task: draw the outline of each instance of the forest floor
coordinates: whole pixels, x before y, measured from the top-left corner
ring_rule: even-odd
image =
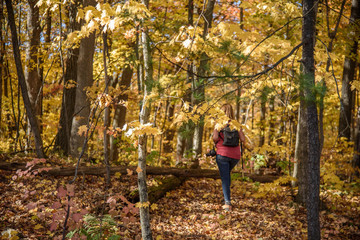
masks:
[[[222,198],[221,181],[212,179],[189,178],[180,187],[167,193],[163,198],[150,205],[150,214],[153,239],[294,239],[306,239],[307,234],[306,213],[304,207],[294,203],[290,188],[285,186],[279,186],[277,194],[268,193],[260,197],[255,194],[263,184],[236,180],[232,181],[232,191],[233,211],[225,212],[222,208]],[[72,213],[67,224],[70,230],[82,225],[82,214],[89,213],[96,217],[109,212],[114,216],[114,226],[106,225],[106,221],[102,223],[102,234],[110,236],[112,231],[123,239],[141,239],[141,235],[138,210],[123,197],[138,187],[136,173],[128,173],[131,175],[116,175],[112,177],[112,186],[104,197],[104,178],[93,176],[79,176],[75,183],[74,191],[69,187],[65,189],[70,177],[31,176],[14,179],[18,173],[7,171],[0,171],[0,191],[1,195],[0,220],[0,229],[1,239],[8,239],[12,228],[12,239],[61,239],[67,200],[66,195],[71,196]],[[327,190],[321,192],[322,206],[320,215],[322,239],[360,239],[360,193]],[[149,185],[156,184],[156,179],[149,176]],[[98,229],[94,223],[93,229]]]

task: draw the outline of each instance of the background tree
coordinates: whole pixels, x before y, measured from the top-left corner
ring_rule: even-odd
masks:
[[[77,83],[75,103],[74,110],[74,116],[72,120],[71,130],[70,145],[70,152],[72,156],[78,157],[79,153],[84,141],[84,136],[79,134],[79,127],[86,125],[90,116],[90,102],[86,94],[87,87],[90,87],[93,83],[93,59],[95,48],[95,32],[90,32],[89,35],[83,38],[80,43],[79,50],[79,55],[77,63]],[[84,0],[83,4],[86,8],[86,6],[95,6],[96,2],[93,0]]]
[[[76,95],[77,73],[77,64],[79,53],[79,47],[71,46],[67,51],[68,53],[65,62],[63,80],[63,86],[65,86],[63,92],[62,101],[59,124],[59,129],[57,134],[55,143],[67,156],[70,152],[70,141],[72,125],[73,118],[74,114],[75,100]],[[79,7],[80,1],[76,1],[67,5],[67,12],[69,20],[68,23],[67,30],[69,33],[80,30],[80,24],[76,21],[77,10]]]
[[[359,30],[355,29],[359,27],[355,24],[357,23],[360,17],[360,9],[358,0],[352,0],[351,14],[350,19],[349,28],[349,36],[350,42],[346,46],[346,53],[343,68],[341,99],[341,109],[339,117],[339,136],[344,137],[348,140],[350,140],[351,134],[351,128],[353,116],[352,112],[354,108],[353,99],[353,92],[350,84],[353,80],[355,75],[356,62],[357,63],[356,59],[358,47],[359,35]]]

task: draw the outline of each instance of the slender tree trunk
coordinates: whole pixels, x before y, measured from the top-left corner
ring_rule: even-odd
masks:
[[[193,142],[193,150],[194,160],[192,166],[194,168],[199,168],[199,158],[202,152],[202,138],[204,126],[204,118],[202,115],[199,120],[195,125]],[[192,87],[193,88],[192,105],[193,107],[197,107],[205,101],[205,85],[206,78],[196,77],[193,82]],[[204,14],[204,27],[203,36],[204,41],[208,33],[208,29],[211,28],[212,21],[213,17],[213,13],[215,2],[215,0],[208,0],[206,8]],[[209,58],[207,54],[203,52],[200,58],[200,62],[198,70],[198,76],[205,76],[209,68]]]
[[[275,112],[275,95],[274,95],[270,97],[269,104],[269,132],[268,141],[269,145],[271,144],[274,138],[275,130],[276,119]]]
[[[188,150],[192,149],[192,141],[189,141],[189,139],[193,139],[193,131],[190,131],[189,134],[185,133],[186,130],[190,128],[192,126],[190,122],[186,123],[183,123],[181,127],[178,129],[177,134],[176,156],[176,165],[180,164],[184,156],[184,153]],[[192,60],[190,58],[187,68],[187,82],[188,84],[192,84],[194,80],[194,68]],[[193,22],[194,4],[193,0],[188,0],[188,24],[189,26],[193,26]],[[192,91],[191,89],[187,89],[187,90],[184,97],[184,101],[189,103],[191,104],[192,100],[191,102]],[[189,144],[186,143],[188,142]]]
[[[79,51],[79,55],[77,63],[77,80],[76,97],[74,109],[74,116],[72,121],[70,143],[70,154],[75,157],[78,157],[85,138],[83,135],[79,135],[78,131],[80,126],[87,125],[90,112],[90,102],[86,95],[85,87],[90,87],[93,83],[93,58],[95,47],[95,32],[93,32],[87,37],[81,39]],[[90,5],[95,6],[96,2],[93,0],[84,0],[84,7]]]
[[[110,184],[110,171],[109,150],[109,137],[107,133],[110,123],[110,111],[109,107],[105,105],[104,116],[104,122],[103,124],[104,128],[103,132],[104,144],[104,161],[106,168],[107,172],[106,177],[106,183],[109,188]],[[103,55],[104,73],[105,87],[104,94],[107,95],[109,91],[109,84],[110,82],[107,71],[108,71],[107,66],[108,45],[107,42],[108,41],[107,34],[106,32],[103,32]]]
[[[307,200],[306,205],[307,209],[308,237],[309,240],[316,240],[320,239],[319,205],[320,201],[319,195],[320,191],[320,150],[319,133],[317,107],[315,94],[313,90],[315,86],[315,73],[314,50],[314,46],[316,30],[316,21],[317,3],[313,0],[303,0],[303,18],[302,35],[303,47],[302,54],[303,78],[304,94],[306,102],[306,127],[308,134],[308,141],[307,146],[308,150],[307,181]]]
[[[306,205],[307,187],[307,170],[308,148],[307,150],[308,141],[306,123],[306,118],[307,120],[306,114],[303,91],[301,89],[300,94],[300,106],[298,112],[298,122],[296,131],[295,152],[295,161],[293,173],[293,177],[297,178],[298,192],[296,197],[296,201],[302,205]],[[293,181],[293,186],[297,185]]]
[[[263,88],[260,98],[261,102],[260,113],[260,130],[259,135],[260,133],[259,140],[259,147],[262,147],[265,143],[265,131],[266,113],[266,105],[268,93],[268,88],[266,87]]]
[[[360,17],[360,11],[359,0],[352,0],[351,14],[350,19],[349,27],[352,29],[349,33],[348,39],[352,40],[346,48],[346,56],[344,62],[343,70],[342,83],[341,107],[339,119],[339,136],[344,137],[349,141],[351,137],[352,109],[353,105],[352,100],[353,99],[350,82],[354,80],[355,71],[356,65],[356,60],[358,45],[359,35],[359,31],[355,31],[356,23]]]
[[[145,206],[148,202],[148,196],[146,180],[146,152],[147,138],[146,134],[141,134],[138,139],[138,167],[141,171],[138,171],[138,181],[140,204],[141,204],[140,211],[140,220],[142,236],[143,240],[152,240],[152,234],[150,225],[150,221],[149,206]],[[153,73],[152,60],[149,37],[147,36],[148,32],[144,24],[144,19],[141,22],[142,27],[144,28],[141,34],[141,40],[143,48],[144,72],[144,78],[143,101],[140,113],[140,124],[144,124],[148,123],[149,119],[149,105],[147,97],[151,92],[151,87],[153,80]],[[142,0],[142,2],[148,9],[149,5],[149,0]]]
[[[4,62],[5,46],[3,36],[3,29],[4,19],[3,4],[3,0],[0,0],[0,135],[2,135],[2,103],[3,91],[3,87],[4,71]]]
[[[33,135],[34,135],[36,151],[38,158],[44,158],[45,156],[43,149],[43,145],[42,141],[39,127],[37,119],[32,107],[28,93],[26,85],[25,77],[22,66],[17,34],[14,15],[11,0],[6,0],[6,4],[8,15],[8,22],[10,26],[13,48],[13,52],[17,71],[19,84],[21,88],[21,92],[22,94],[25,107],[28,118],[31,125]]]
[[[127,112],[127,108],[122,104],[115,104],[115,111],[112,126],[114,129],[118,128],[122,129],[125,123],[126,114]],[[110,161],[113,162],[118,160],[119,149],[119,144],[121,141],[121,135],[122,137],[121,131],[116,137],[112,136],[111,135],[110,142]],[[130,86],[131,80],[133,74],[133,70],[128,66],[126,66],[123,71],[122,74],[119,86],[122,91],[126,91]],[[127,101],[128,99],[128,94],[125,92],[120,95],[117,102]]]
[[[72,125],[75,103],[76,94],[77,72],[77,64],[79,53],[79,48],[77,47],[75,48],[70,48],[69,47],[65,65],[66,67],[63,79],[63,85],[64,85],[61,110],[59,124],[59,129],[56,138],[55,145],[59,147],[63,151],[65,155],[70,155],[70,141]],[[76,1],[75,4],[69,4],[68,9],[69,20],[69,24],[68,28],[70,32],[80,30],[80,24],[76,21],[77,9],[79,6],[79,1]]]
[[[165,125],[166,130],[165,128],[164,137],[165,141],[163,144],[163,149],[164,153],[169,154],[167,153],[172,153],[174,149],[173,148],[172,143],[175,133],[176,132],[172,129],[168,128],[167,129]],[[171,103],[170,101],[168,108],[167,114],[165,117],[167,122],[169,123],[168,126],[170,126],[170,124],[173,120],[174,113],[175,107],[174,103]]]

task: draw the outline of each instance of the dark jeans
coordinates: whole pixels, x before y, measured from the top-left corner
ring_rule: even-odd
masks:
[[[227,157],[220,155],[216,155],[216,162],[218,166],[221,178],[222,183],[222,187],[225,201],[225,204],[231,204],[230,193],[231,176],[230,173],[231,171],[239,161],[239,160]]]

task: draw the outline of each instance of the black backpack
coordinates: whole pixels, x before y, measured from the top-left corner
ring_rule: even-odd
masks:
[[[235,130],[231,130],[229,126],[228,126],[221,130],[221,133],[222,131],[224,137],[223,140],[223,145],[225,146],[234,147],[239,146],[239,141],[240,139],[238,130],[234,129]]]

